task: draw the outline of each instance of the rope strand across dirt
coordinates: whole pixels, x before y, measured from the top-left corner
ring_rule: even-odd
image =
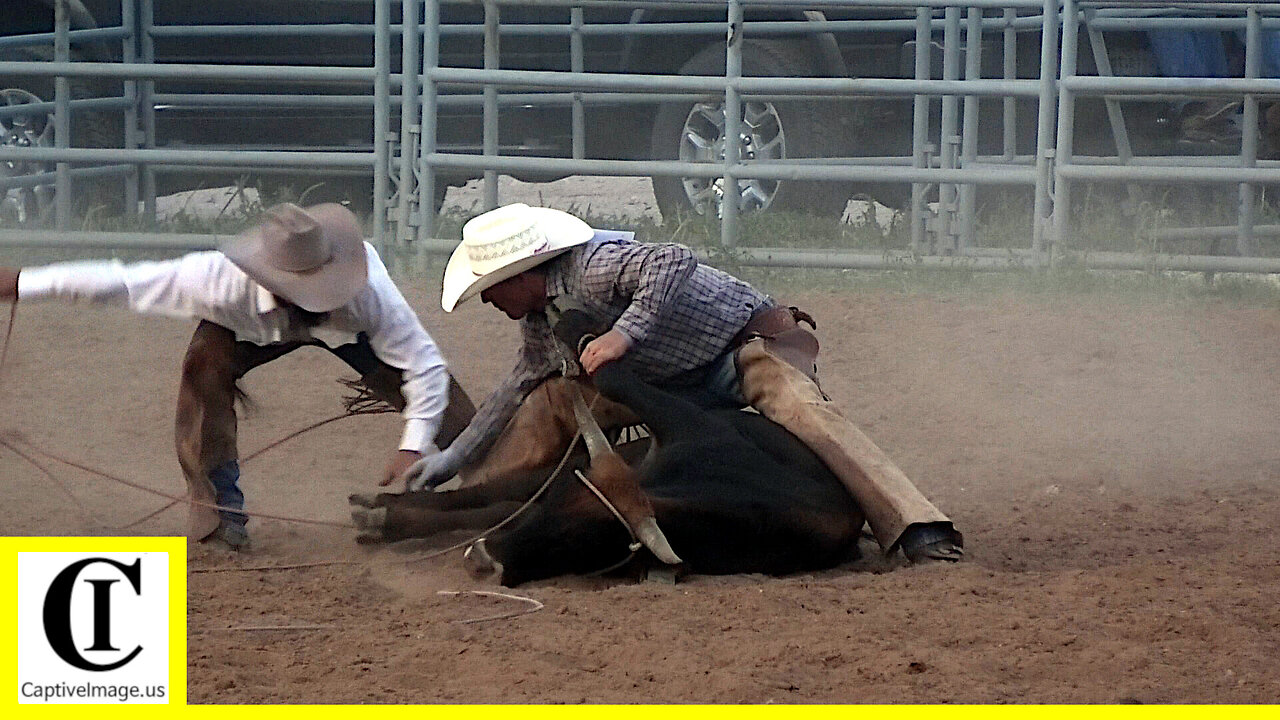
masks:
[[[109,530],[120,530],[132,528],[182,503],[192,504],[213,509],[240,512],[248,516],[290,522],[348,528],[355,527],[350,523],[341,523],[246,511],[193,500],[188,493],[180,496],[168,493],[118,477],[106,472],[45,451],[19,435],[15,430],[7,438],[0,434],[0,444],[35,467],[56,484],[72,501],[86,519]],[[131,488],[167,499],[168,503],[131,522],[114,526],[100,522],[56,475],[16,446],[15,441],[23,443],[30,451],[44,458],[67,465]],[[375,398],[356,381],[339,380],[344,386],[357,392],[354,396],[344,398],[344,412],[300,429],[281,438],[246,456],[241,462],[246,463],[279,446],[308,432],[328,424],[348,417],[389,412],[395,410],[388,404]],[[0,388],[3,384],[9,347],[16,319],[17,303],[10,303],[9,317],[0,351]]]

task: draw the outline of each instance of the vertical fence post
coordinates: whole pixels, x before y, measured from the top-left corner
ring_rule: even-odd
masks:
[[[142,83],[140,102],[142,115],[143,141],[145,149],[155,149],[157,144],[156,122],[154,97],[155,91],[155,81],[147,80]],[[154,0],[140,0],[139,35],[141,50],[141,62],[148,64],[155,64],[155,54],[153,30],[154,24]],[[155,171],[150,163],[141,164],[143,216],[144,220],[154,223],[156,219],[156,182]]]
[[[420,126],[417,122],[417,113],[419,90],[419,7],[422,0],[404,0],[402,4],[401,61],[401,107],[397,203],[395,223],[397,245],[403,245],[413,238],[417,207],[424,201],[418,193],[420,188],[415,179],[416,139],[420,132]],[[434,211],[434,196],[429,196],[426,200]]]
[[[1075,108],[1075,94],[1063,83],[1059,83],[1058,120],[1056,156],[1057,160],[1057,175],[1054,185],[1054,199],[1052,243],[1059,251],[1064,245],[1070,223],[1071,181],[1061,175],[1061,169],[1073,162],[1073,151]],[[1076,75],[1077,67],[1079,28],[1077,0],[1064,0],[1060,77],[1065,80]]]
[[[1254,233],[1256,188],[1251,182],[1239,183],[1239,201],[1237,217],[1236,254],[1243,257],[1255,255],[1253,237]],[[1257,167],[1259,139],[1259,103],[1256,95],[1246,93],[1243,104],[1242,142],[1240,163],[1242,167]],[[1259,16],[1256,5],[1247,7],[1245,54],[1245,78],[1252,79],[1260,76],[1263,48]]]
[[[425,240],[434,236],[436,217],[434,204],[438,179],[429,159],[435,152],[437,144],[437,83],[432,74],[438,66],[438,55],[440,28],[440,3],[436,0],[427,0],[424,5],[422,23],[422,38],[421,97],[419,149],[417,158],[418,166],[419,219],[416,236],[418,240]]]
[[[582,29],[584,20],[584,10],[580,7],[572,7],[571,13],[570,55],[571,71],[576,75],[582,75],[585,67]],[[585,158],[585,112],[583,104],[583,93],[579,90],[574,90],[572,94],[571,122],[572,126],[572,158],[581,159]]]
[[[58,75],[55,79],[55,108],[54,125],[55,147],[61,149],[70,148],[70,91],[69,78],[65,75]],[[57,230],[64,231],[70,229],[70,201],[71,197],[70,164],[66,162],[57,162],[56,167],[55,190],[55,221]],[[64,63],[70,61],[69,23],[68,0],[55,0],[55,24],[54,57],[55,61]]]
[[[930,161],[927,146],[929,135],[929,109],[931,97],[925,94],[915,94],[913,102],[912,166],[916,169],[925,169]],[[914,80],[929,80],[931,75],[932,9],[920,5],[916,10],[915,39],[915,57]],[[929,183],[915,182],[912,186],[911,225],[912,251],[917,254],[925,254],[928,249],[926,234],[926,196],[930,187]]]
[[[498,155],[499,145],[498,90],[495,85],[485,83],[483,91],[483,154],[487,159]],[[500,65],[500,15],[499,6],[492,0],[484,0],[484,36],[483,67],[487,70],[497,70]],[[484,172],[484,209],[489,210],[498,207],[498,172],[487,168]]]
[[[1002,79],[1013,80],[1017,78],[1017,31],[1014,25],[1017,18],[1017,9],[1007,7],[1003,12],[1004,27],[1003,36]],[[1015,158],[1017,147],[1017,97],[1005,96],[1002,100],[1002,142],[1003,160],[1011,164]]]
[[[136,149],[139,144],[139,107],[139,82],[133,79],[124,81],[123,90],[127,102],[123,115],[124,145],[125,149]],[[138,49],[136,30],[136,0],[121,0],[121,24],[126,33],[122,41],[122,61],[128,65],[136,62]],[[125,205],[127,214],[136,216],[138,211],[139,187],[139,166],[134,164],[125,179]]]
[[[1044,251],[1046,233],[1054,212],[1051,195],[1054,173],[1053,162],[1054,158],[1053,139],[1055,124],[1055,85],[1058,72],[1058,0],[1044,0],[1042,11],[1040,87],[1038,102],[1038,115],[1036,157],[1036,183],[1034,207],[1032,251],[1038,255]]]
[[[959,153],[959,108],[958,97],[954,94],[947,94],[942,97],[942,108],[940,134],[941,168],[952,169],[957,168]],[[935,237],[941,241],[934,248],[936,252],[947,254],[955,250],[955,232],[958,186],[953,182],[939,184],[939,204],[938,232]],[[943,80],[958,80],[960,76],[960,7],[948,6],[944,12]]]
[[[390,144],[389,112],[390,98],[390,0],[375,0],[374,66],[375,74],[374,95],[374,128],[373,229],[373,244],[379,253],[385,253],[386,247],[385,239],[387,215],[387,199],[390,170],[389,166]]]
[[[982,9],[972,6],[968,11],[966,31],[965,80],[976,80],[981,79]],[[964,100],[962,134],[962,158],[961,167],[969,167],[977,162],[979,123],[979,98],[974,95],[966,95]],[[960,219],[961,231],[959,235],[957,253],[962,252],[975,245],[976,227],[975,216],[977,211],[976,184],[966,183],[960,187]]]
[[[737,83],[741,76],[742,59],[741,55],[744,14],[740,0],[729,0],[727,10],[726,62],[725,85],[724,165],[723,190],[720,206],[721,214],[721,239],[724,247],[731,247],[737,244],[739,228],[740,191],[733,169],[740,161],[742,108],[739,89]]]

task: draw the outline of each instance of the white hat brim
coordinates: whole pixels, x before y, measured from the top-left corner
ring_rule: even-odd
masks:
[[[442,308],[449,313],[458,305],[496,284],[557,257],[567,251],[592,239],[596,232],[582,220],[568,213],[554,209],[532,207],[528,210],[537,216],[536,223],[548,241],[546,249],[534,255],[517,258],[511,262],[482,275],[476,275],[472,270],[465,245],[461,243],[454,250],[445,269],[442,293]]]

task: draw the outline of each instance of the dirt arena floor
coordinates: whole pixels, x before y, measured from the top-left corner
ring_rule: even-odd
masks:
[[[414,562],[423,545],[358,548],[351,529],[255,519],[255,550],[240,555],[196,545],[189,549],[189,699],[196,703],[641,702],[1256,703],[1280,698],[1274,663],[1280,655],[1280,547],[1273,528],[1280,511],[1280,310],[1215,301],[1167,302],[1130,297],[1044,296],[1008,293],[905,293],[853,288],[847,293],[791,296],[819,319],[827,391],[965,531],[968,556],[959,565],[914,567],[876,555],[833,571],[790,577],[695,577],[674,586],[568,578],[515,589],[546,608],[520,617],[466,625],[457,621],[520,610],[519,602],[443,591],[500,589],[468,578],[455,555]],[[20,307],[0,394],[5,436],[165,492],[183,492],[169,440],[176,372],[192,324],[138,318],[123,311],[31,304]],[[398,436],[398,419],[384,414],[330,424],[245,464],[249,510],[342,523],[348,519],[347,493],[369,489]],[[185,516],[177,509],[121,530],[164,504],[163,500],[46,459],[52,479],[9,451],[0,450],[1,534],[178,534]],[[242,422],[242,454],[338,411],[339,361],[309,349],[257,370],[245,379],[258,407]],[[514,359],[515,325],[472,303],[446,319],[429,284],[410,279],[406,291],[467,387],[477,394],[493,385]],[[332,564],[279,572],[245,568],[319,562]]]
[[[818,318],[825,389],[964,531],[968,557],[959,565],[911,567],[863,542],[864,560],[826,572],[789,577],[693,577],[673,586],[598,579],[560,579],[511,591],[546,604],[540,612],[483,623],[458,622],[523,610],[525,603],[446,591],[503,590],[468,577],[457,554],[419,561],[437,542],[359,548],[348,523],[348,493],[369,490],[400,435],[393,415],[361,416],[324,426],[244,464],[249,511],[330,522],[313,526],[265,518],[252,521],[255,549],[240,555],[193,544],[189,550],[189,701],[196,703],[633,703],[1275,703],[1280,697],[1280,546],[1273,527],[1280,512],[1280,308],[1207,300],[1161,300],[1153,296],[882,290],[853,282],[846,292],[786,294]],[[120,310],[30,304],[21,306],[0,385],[0,433],[10,440],[170,494],[184,492],[170,440],[177,367],[194,323],[139,318]],[[0,447],[0,535],[182,534],[186,514],[173,508],[129,528],[167,501],[37,455],[49,475]],[[310,423],[338,414],[342,364],[321,350],[303,350],[251,373],[244,382],[256,405],[241,424],[242,457]],[[438,309],[439,264],[403,279],[404,290],[472,395],[482,396],[514,362],[516,324],[473,302],[447,317]],[[645,182],[576,178],[538,187],[504,181],[503,201],[551,202],[568,209],[650,217],[654,212]],[[450,190],[449,205],[464,211],[478,201],[475,188]],[[291,571],[253,568],[309,564]]]

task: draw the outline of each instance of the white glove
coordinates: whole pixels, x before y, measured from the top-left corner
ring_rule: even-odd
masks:
[[[415,492],[432,489],[453,477],[463,464],[457,454],[451,447],[443,451],[424,457],[410,466],[401,477],[405,482],[406,492]]]

